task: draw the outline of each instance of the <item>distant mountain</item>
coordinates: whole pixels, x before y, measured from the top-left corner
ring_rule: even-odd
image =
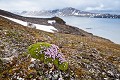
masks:
[[[105,13],[106,14],[102,13],[98,13],[92,12],[82,11],[71,7],[67,7],[62,9],[48,10],[34,11],[24,11],[20,13],[19,14],[19,15],[30,16],[71,16],[84,17],[100,18],[120,18],[120,15],[117,15]]]
[[[86,10],[89,12],[95,13],[108,14],[115,14],[113,15],[117,14],[115,15],[120,15],[120,10],[88,10],[90,11]]]
[[[84,14],[93,14],[88,12],[82,11],[81,11],[77,9],[71,7],[67,7],[62,9],[48,10],[36,11],[24,11],[18,14],[23,15],[39,16],[76,16]]]

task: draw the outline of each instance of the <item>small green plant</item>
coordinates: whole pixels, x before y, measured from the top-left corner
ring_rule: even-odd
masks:
[[[32,44],[32,45],[28,47],[28,52],[31,56],[32,58],[39,59],[39,60],[44,62],[45,64],[52,63],[59,69],[64,71],[68,69],[68,64],[66,60],[64,58],[58,47],[57,45],[56,47],[56,45],[43,42],[38,42],[40,43]]]
[[[56,58],[53,62],[56,67],[60,66],[59,65],[59,60],[57,59]]]
[[[64,71],[68,69],[68,63],[66,62],[62,62],[64,63],[59,64],[59,66],[58,66],[60,70]]]
[[[51,45],[47,43],[41,42],[34,44],[30,46],[29,45],[28,52],[31,56],[32,57],[36,59],[42,60],[43,61],[44,60],[44,56],[45,56],[43,52],[44,49],[50,47]]]

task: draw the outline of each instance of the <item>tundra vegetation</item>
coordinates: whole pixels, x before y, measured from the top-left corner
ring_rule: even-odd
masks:
[[[112,43],[110,41],[95,37],[69,34],[59,33],[52,33],[46,32],[32,28],[26,27],[23,26],[13,22],[4,18],[0,17],[0,80],[22,80],[20,79],[29,80],[58,80],[105,80],[103,79],[112,80],[119,80],[120,78],[120,45]]]

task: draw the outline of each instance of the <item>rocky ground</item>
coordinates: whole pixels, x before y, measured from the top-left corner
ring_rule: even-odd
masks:
[[[68,32],[50,33],[39,30],[38,30],[20,25],[4,18],[0,17],[0,67],[0,80],[27,80],[59,80],[109,80],[120,80],[120,45],[112,43],[111,41],[101,38],[93,36],[88,36],[91,35],[92,34],[86,33],[89,34],[89,35],[80,34],[76,34]],[[57,45],[59,47],[65,58],[69,64],[69,69],[66,71],[62,71],[58,69],[47,64],[47,65],[38,60],[32,61],[31,63],[31,56],[27,54],[28,52],[28,47],[32,44],[37,42],[46,42],[48,43]],[[64,25],[58,24],[54,24],[55,26],[59,26],[61,25],[64,29]]]

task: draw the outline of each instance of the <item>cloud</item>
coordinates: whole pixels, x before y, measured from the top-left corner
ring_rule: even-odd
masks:
[[[0,0],[0,7],[1,9],[10,10],[43,10],[54,9],[68,7],[72,7],[82,10],[95,10],[99,9],[97,10],[106,9],[113,9],[120,10],[120,0],[113,0],[115,1],[111,0]]]
[[[84,10],[104,10],[105,8],[103,4],[100,5],[95,7],[88,7]]]

